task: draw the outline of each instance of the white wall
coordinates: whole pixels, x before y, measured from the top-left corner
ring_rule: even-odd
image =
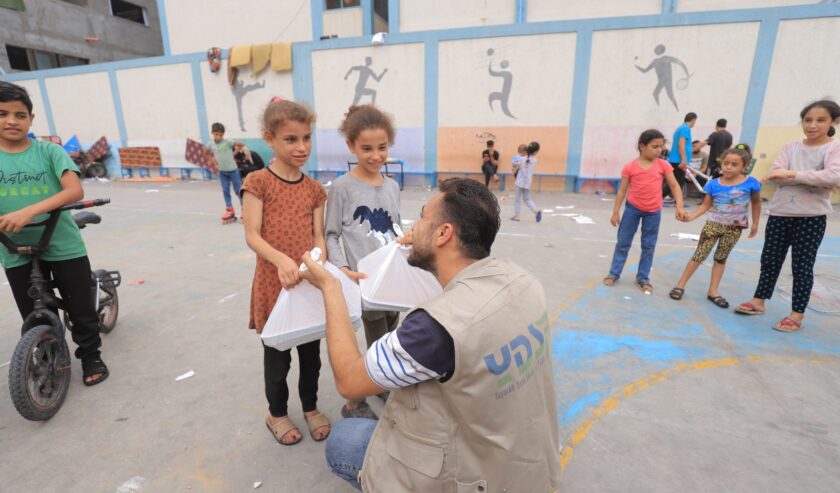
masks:
[[[400,0],[400,32],[406,32],[476,26],[511,24],[515,22],[516,14],[516,0]]]
[[[14,84],[24,87],[26,89],[33,104],[33,108],[32,112],[35,116],[30,131],[39,136],[45,136],[50,135],[49,125],[39,85],[37,80],[27,80],[23,81],[15,81]],[[56,104],[51,101],[51,105]]]
[[[546,35],[506,37],[441,42],[439,46],[439,127],[459,126],[567,126],[569,121],[575,52],[575,33]],[[509,103],[509,111],[515,118],[505,115],[497,100],[490,106],[489,97],[492,93],[502,91],[503,79],[489,74],[491,61],[494,72],[507,71],[512,75]],[[505,61],[509,66],[502,70]]]
[[[636,139],[641,131],[647,128],[658,128],[665,134],[670,148],[673,130],[682,123],[686,113],[692,111],[698,114],[698,121],[693,132],[693,138],[706,137],[718,118],[728,118],[730,130],[737,139],[740,132],[759,27],[758,23],[743,23],[722,27],[711,25],[607,31],[594,32],[589,81],[581,172],[582,176],[618,176],[621,165],[633,158]],[[680,66],[671,64],[673,93],[678,109],[668,97],[666,90],[660,92],[658,106],[652,96],[659,80],[654,69],[642,74],[635,65],[646,68],[656,56],[654,48],[659,45],[666,47],[663,56],[671,56],[683,62],[692,76],[688,79]],[[714,43],[697,42],[714,39]]]
[[[50,96],[51,105],[57,133],[65,141],[74,134],[83,142],[92,142],[104,136],[111,142],[118,142],[120,136],[107,72],[95,73],[51,78],[46,80],[47,90]]]
[[[369,78],[366,87],[377,92],[376,105],[395,116],[396,127],[424,127],[424,49],[422,44],[409,44],[333,50],[312,52],[312,63],[314,91],[319,128],[338,128],[348,108],[354,100],[356,86],[359,79],[359,71],[354,71],[345,79],[349,69],[354,66],[365,66],[365,57],[372,57],[371,69],[378,76],[387,67],[387,71],[379,83]],[[359,100],[360,104],[371,102],[370,96],[366,96]]]
[[[196,109],[194,86],[190,64],[169,65],[121,70],[116,72],[119,88],[129,146],[155,146],[160,147],[165,166],[184,166],[184,151],[186,138],[201,140]]]
[[[201,63],[201,70],[208,123],[221,122],[226,128],[226,138],[261,138],[261,118],[264,110],[271,98],[277,96],[287,99],[294,99],[291,72],[278,73],[268,69],[253,78],[250,69],[241,70],[238,80],[242,82],[242,87],[237,89],[242,94],[241,105],[244,130],[240,126],[235,93],[233,88],[228,84],[227,75],[223,69],[215,73],[210,72],[207,63]]]
[[[676,12],[682,12],[705,11],[717,10],[738,9],[763,8],[769,8],[782,6],[814,4],[820,3],[820,0],[720,0],[676,0]]]
[[[249,0],[245,2],[226,0],[164,0],[165,5],[171,52],[175,54],[202,52],[211,47],[229,48],[234,45],[279,42],[310,41],[312,37],[311,8],[309,0]]]
[[[323,15],[323,35],[338,35],[339,38],[344,38],[361,36],[364,32],[363,19],[363,8],[345,8],[341,9],[336,9],[326,10]]]
[[[527,9],[527,22],[533,22],[572,19],[660,14],[662,7],[662,0],[598,0],[592,1],[570,0],[528,0]]]
[[[799,112],[808,102],[828,96],[840,101],[840,18],[825,18],[790,21],[784,21],[780,25],[761,117],[761,126],[797,126],[799,121]]]

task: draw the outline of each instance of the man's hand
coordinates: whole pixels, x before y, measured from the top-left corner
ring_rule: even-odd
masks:
[[[29,212],[27,207],[19,210],[0,216],[0,231],[5,232],[10,232],[15,233],[20,232],[23,227],[28,224],[34,219],[35,215]]]
[[[288,257],[283,257],[278,263],[277,267],[279,279],[283,288],[289,289],[294,287],[301,281],[301,277],[298,265]]]
[[[689,215],[686,210],[682,207],[678,207],[676,213],[676,219],[680,221],[684,222],[689,220]]]
[[[301,272],[300,273],[300,277],[308,281],[314,286],[323,291],[325,289],[331,284],[339,281],[334,276],[321,265],[311,259],[309,250],[303,254],[302,260],[307,269]]]
[[[757,235],[758,229],[758,224],[753,224],[750,229],[750,232],[748,238],[753,238]]]
[[[680,169],[684,171],[686,170],[687,166],[687,165],[686,161],[682,161],[679,166]]]
[[[367,274],[350,270],[349,267],[344,266],[340,269],[346,276],[358,284],[358,281],[361,279],[368,278]]]
[[[619,223],[620,217],[619,213],[614,211],[611,217],[610,222],[614,227],[617,227]]]

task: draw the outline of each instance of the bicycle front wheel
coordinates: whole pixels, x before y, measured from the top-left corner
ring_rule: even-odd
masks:
[[[18,412],[25,418],[32,421],[46,421],[56,414],[64,402],[69,387],[70,375],[70,363],[69,350],[65,341],[57,337],[55,328],[49,325],[39,325],[27,331],[16,346],[10,363],[9,378],[9,387],[13,403]]]

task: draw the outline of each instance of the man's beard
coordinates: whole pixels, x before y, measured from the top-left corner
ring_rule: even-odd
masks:
[[[408,264],[436,275],[435,260],[434,255],[430,252],[422,250],[415,245],[412,249],[407,260]]]

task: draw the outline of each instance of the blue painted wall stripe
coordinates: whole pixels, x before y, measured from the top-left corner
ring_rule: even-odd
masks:
[[[44,106],[43,111],[47,121],[49,130],[51,135],[57,135],[57,133],[48,92],[46,86],[46,82],[43,76],[38,77],[39,90],[41,94],[41,98]]]
[[[388,0],[388,16],[389,34],[400,33],[400,0]]]
[[[325,5],[325,0],[311,0],[311,12],[312,34],[312,39],[317,42],[323,34],[323,16]]]
[[[424,149],[425,171],[430,172],[437,171],[438,129],[438,118],[439,92],[438,88],[439,44],[437,40],[430,40],[425,42],[424,65]]]
[[[305,104],[317,114],[317,108],[315,104],[312,67],[311,53],[310,44],[299,44],[295,43],[292,48],[293,54],[294,73],[293,80],[293,99],[297,102]],[[318,145],[316,132],[313,132],[312,139],[312,147],[310,157],[304,169],[304,172],[319,169],[317,150]]]
[[[361,3],[363,15],[363,32],[364,36],[368,37],[372,36],[373,32],[373,25],[374,15],[373,4],[373,0],[361,0]]]
[[[676,4],[677,0],[662,0],[662,14],[673,14],[676,10]]]
[[[195,99],[199,130],[201,136],[202,142],[210,142],[210,137],[209,124],[207,116],[205,94],[204,95],[203,81],[201,75],[201,63],[194,60],[191,64]]]
[[[157,0],[157,7],[164,54],[166,56],[172,55],[171,50],[169,32],[166,11],[165,0]]]
[[[587,104],[592,47],[593,31],[588,29],[579,31],[576,38],[575,65],[571,100],[569,138],[566,170],[565,174],[576,176],[580,174]]]
[[[124,146],[127,145],[128,138],[121,99],[121,95],[118,82],[116,75],[116,71],[113,69],[108,70],[108,75],[115,115],[117,121],[120,141],[120,146]]]
[[[516,0],[516,23],[518,24],[527,23],[527,0]]]
[[[770,19],[761,22],[757,42],[747,95],[744,110],[740,140],[751,145],[754,150],[757,136],[768,82],[780,23],[778,19]]]

